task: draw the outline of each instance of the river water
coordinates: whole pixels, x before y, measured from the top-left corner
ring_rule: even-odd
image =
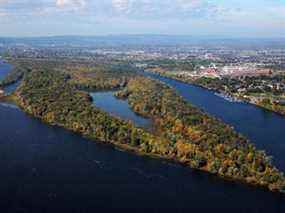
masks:
[[[78,135],[57,127],[51,127],[27,115],[14,106],[1,103],[0,108],[0,175],[1,179],[0,186],[0,202],[1,212],[25,212],[29,213],[50,212],[95,212],[99,209],[123,208],[130,212],[134,209],[162,212],[184,211],[201,212],[217,211],[224,212],[285,212],[285,197],[257,188],[237,183],[228,182],[211,175],[174,164],[161,160],[138,156],[87,140]],[[210,101],[224,101],[212,96],[207,102],[210,108],[216,108],[215,103]],[[268,117],[275,116],[269,112]],[[250,120],[255,118],[250,117],[245,119]],[[184,94],[193,92],[188,90]],[[204,90],[209,96],[208,91]]]
[[[118,99],[114,96],[114,92],[113,91],[109,91],[107,92],[97,92],[91,93],[91,98],[92,96],[94,105],[103,110],[109,113],[122,119],[132,121],[137,127],[141,127],[147,129],[151,129],[152,124],[150,119],[147,119],[140,116],[133,112],[130,107],[127,100],[124,100]]]
[[[4,63],[4,62],[0,60],[0,81],[4,79],[7,74],[11,71],[12,67],[10,64]]]

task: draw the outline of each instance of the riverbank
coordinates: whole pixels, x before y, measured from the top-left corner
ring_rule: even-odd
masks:
[[[95,108],[92,104],[90,96],[84,92],[78,90],[69,82],[69,78],[64,74],[56,72],[35,71],[26,75],[15,96],[18,103],[24,111],[50,124],[60,126],[78,133],[93,140],[116,145],[140,153],[177,161],[193,168],[209,172],[222,177],[264,187],[274,191],[282,191],[285,183],[284,178],[276,168],[272,166],[264,152],[258,151],[252,144],[248,144],[245,138],[237,134],[228,126],[217,120],[210,117],[187,103],[170,88],[163,84],[153,80],[141,78],[129,82],[127,89],[133,94],[128,94],[129,102],[133,107],[134,111],[149,117],[153,117],[161,130],[157,136],[138,128],[131,124],[115,118]],[[144,107],[148,103],[163,103],[167,105],[151,105]],[[178,111],[172,110],[180,106]],[[241,154],[245,158],[238,158]],[[160,113],[167,115],[161,117]],[[150,97],[157,99],[153,101]],[[168,123],[173,127],[169,128]]]
[[[176,80],[185,83],[191,84],[217,93],[217,95],[227,100],[235,102],[244,102],[261,108],[265,110],[271,111],[283,116],[285,115],[285,107],[281,108],[276,105],[276,107],[273,103],[267,104],[263,104],[263,102],[253,97],[241,95],[242,94],[236,94],[228,92],[223,91],[225,90],[217,89],[217,88],[205,85],[203,83],[199,83],[199,81],[190,79],[188,78],[183,78],[178,76],[172,75],[168,75],[163,73],[150,70],[148,70],[144,72],[147,72],[164,77]]]

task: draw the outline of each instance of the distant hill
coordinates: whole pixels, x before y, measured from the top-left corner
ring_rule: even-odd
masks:
[[[108,45],[112,46],[123,45],[187,45],[210,46],[216,46],[223,45],[221,46],[240,47],[251,47],[280,48],[285,48],[285,38],[231,38],[212,36],[201,36],[171,35],[108,35],[106,36],[62,36],[40,37],[17,38],[15,37],[0,37],[0,44],[5,45],[20,45],[43,46],[49,46],[53,45],[58,46],[95,46]]]

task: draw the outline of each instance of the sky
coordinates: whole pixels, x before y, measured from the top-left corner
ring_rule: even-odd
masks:
[[[41,36],[64,35],[99,35],[122,34],[156,34],[204,36],[258,37],[285,37],[285,0],[0,0],[0,36]]]

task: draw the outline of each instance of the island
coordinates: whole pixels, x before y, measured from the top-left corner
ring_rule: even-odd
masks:
[[[119,66],[78,63],[75,67],[71,62],[58,62],[30,60],[27,69],[21,71],[23,77],[17,90],[8,98],[16,103],[27,113],[51,125],[55,125],[70,130],[94,141],[113,145],[138,154],[161,158],[177,162],[189,167],[211,173],[227,180],[238,181],[266,188],[272,191],[284,192],[285,186],[285,179],[283,174],[273,165],[271,157],[262,150],[258,150],[248,139],[220,120],[207,114],[182,98],[174,89],[162,82],[146,77],[126,66],[126,70]],[[127,100],[132,110],[136,113],[152,120],[156,131],[149,131],[143,128],[138,128],[131,122],[113,116],[94,106],[89,91],[106,90],[117,90],[116,98]],[[22,63],[18,61],[18,66]]]

